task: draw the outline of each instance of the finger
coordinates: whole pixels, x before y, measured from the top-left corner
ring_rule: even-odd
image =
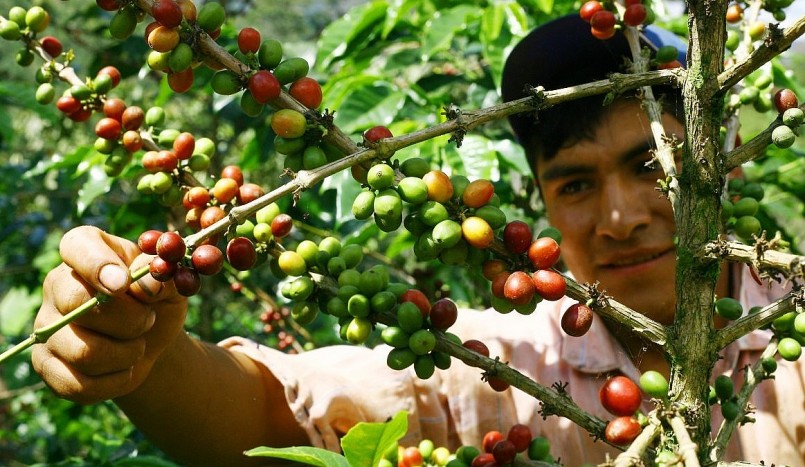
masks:
[[[129,294],[146,303],[153,303],[157,301],[168,299],[177,295],[172,279],[166,282],[160,282],[153,278],[149,272],[147,274],[130,285]],[[142,254],[132,260],[130,267],[132,271],[139,269],[150,264],[154,256]]]
[[[115,373],[126,370],[134,366],[145,354],[146,339],[141,337],[129,340],[116,340],[79,326],[70,325],[63,328],[49,338],[46,346],[52,354],[79,373],[89,376],[98,376]]]
[[[109,234],[95,227],[83,226],[68,231],[63,237],[60,244],[60,253],[63,260],[70,267],[93,288],[106,294],[113,295],[119,294],[127,290],[130,282],[128,265],[140,251],[135,244],[127,240]]]
[[[133,369],[129,368],[118,372],[95,376],[84,375],[74,370],[53,354],[43,345],[36,345],[33,351],[32,360],[34,368],[50,388],[61,397],[82,404],[91,404],[121,396],[129,392],[132,388],[132,379]]]

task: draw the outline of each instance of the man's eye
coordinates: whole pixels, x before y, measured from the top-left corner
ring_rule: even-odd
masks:
[[[588,182],[581,180],[576,180],[567,183],[561,186],[559,190],[560,194],[572,194],[577,193],[585,189],[589,186]]]

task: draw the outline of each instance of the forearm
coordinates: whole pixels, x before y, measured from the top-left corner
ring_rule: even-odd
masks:
[[[158,360],[145,382],[135,392],[114,400],[146,436],[171,456],[193,465],[243,465],[246,459],[242,454],[244,450],[263,445],[277,446],[307,444],[308,439],[293,417],[287,405],[281,385],[267,370],[259,366],[245,355],[195,340],[182,333]]]

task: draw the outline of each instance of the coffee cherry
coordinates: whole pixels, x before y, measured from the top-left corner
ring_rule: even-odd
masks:
[[[523,305],[529,303],[536,292],[536,289],[533,282],[528,274],[522,271],[515,271],[505,280],[503,292],[504,297],[516,305]]]
[[[515,254],[521,254],[526,252],[529,248],[532,242],[532,232],[530,227],[524,222],[516,220],[507,224],[505,228],[504,227],[503,238],[504,244],[509,251]]]
[[[152,7],[152,17],[162,25],[168,28],[175,28],[182,24],[183,13],[179,5],[172,0],[157,0]]]
[[[174,262],[168,262],[158,256],[153,258],[149,266],[149,272],[154,279],[160,282],[167,282],[173,278],[178,268],[178,263]]]
[[[127,130],[138,130],[142,125],[145,119],[145,114],[142,108],[135,106],[125,108],[121,115],[121,120],[123,128]]]
[[[122,0],[96,0],[96,4],[102,9],[106,11],[115,11],[119,9],[122,5]]]
[[[180,38],[178,30],[159,25],[148,34],[147,41],[149,47],[159,52],[166,53],[171,51],[179,44]]]
[[[530,244],[528,251],[528,256],[532,263],[536,269],[547,269],[553,267],[560,257],[560,248],[558,243],[551,237],[541,237]]]
[[[276,99],[280,94],[281,90],[281,86],[279,82],[271,72],[264,70],[260,70],[253,74],[249,79],[248,84],[248,88],[255,101],[261,104],[265,104],[272,100]],[[272,120],[272,129],[274,125],[273,120],[277,117],[276,113]],[[284,131],[287,131],[287,127],[283,127]],[[278,135],[281,134],[275,129]],[[291,125],[291,123],[286,123],[286,125]],[[281,116],[280,119],[285,118]],[[302,133],[305,132],[303,128]],[[304,119],[303,115],[302,120]]]
[[[579,337],[585,334],[591,327],[593,320],[593,314],[590,308],[584,304],[576,303],[567,309],[563,314],[561,320],[561,326],[564,332],[573,337]]]
[[[781,89],[776,92],[773,98],[774,104],[779,113],[783,113],[787,110],[798,106],[798,100],[796,94],[792,90],[788,89]]]
[[[308,77],[302,77],[292,83],[289,89],[289,94],[306,107],[312,109],[316,109],[321,105],[323,98],[321,86],[315,79]]]
[[[197,22],[198,26],[211,35],[222,26],[225,20],[226,13],[222,5],[216,2],[205,2],[197,14]]]
[[[274,113],[271,119],[271,126],[275,134],[284,138],[297,138],[302,136],[305,132],[307,123],[303,114],[295,110],[289,109],[281,109]]]
[[[272,235],[276,238],[280,238],[284,237],[288,235],[292,229],[293,225],[293,219],[288,214],[282,213],[274,217],[275,218],[271,221],[271,225]]]
[[[205,244],[197,247],[193,252],[191,256],[191,262],[194,268],[199,274],[206,275],[213,275],[218,273],[223,266],[224,256],[220,249],[213,245]]]
[[[122,128],[121,123],[117,120],[108,117],[100,120],[96,123],[95,132],[98,137],[109,140],[117,140],[120,136]]]
[[[363,132],[363,138],[364,142],[372,144],[375,143],[381,139],[387,138],[391,138],[394,136],[391,132],[387,127],[383,126],[375,126]]]
[[[300,276],[307,271],[306,263],[300,254],[294,251],[288,250],[281,253],[278,259],[278,264],[281,270],[286,274],[292,276]]]
[[[171,231],[161,234],[156,244],[156,254],[167,262],[176,263],[183,259],[186,253],[186,248],[183,238],[176,232]]]
[[[25,23],[31,31],[38,33],[44,31],[48,26],[50,22],[50,17],[46,10],[39,6],[34,6],[28,10],[25,16]]]
[[[197,10],[193,0],[176,0],[182,11],[183,16],[188,22],[192,23],[196,22],[197,18]]]
[[[621,416],[610,421],[605,428],[605,437],[607,441],[613,444],[621,446],[631,443],[639,434],[641,430],[640,424],[637,419],[631,416]]]
[[[183,93],[188,91],[192,87],[194,79],[194,73],[192,68],[188,68],[182,71],[168,74],[168,83],[170,88],[177,93]]]
[[[489,453],[483,453],[479,454],[471,460],[470,467],[486,467],[499,465],[496,462],[492,453],[488,452]]]
[[[201,285],[200,275],[195,270],[183,266],[179,266],[174,274],[173,281],[177,291],[181,295],[188,297],[196,294],[199,292]]]
[[[222,219],[226,217],[226,212],[221,208],[217,206],[212,206],[205,208],[199,219],[201,229],[209,227]]]
[[[802,347],[800,343],[795,339],[791,337],[783,337],[778,343],[778,352],[781,357],[785,360],[790,361],[794,361],[798,360],[802,353]]]
[[[377,190],[383,190],[393,186],[395,173],[393,168],[387,164],[382,163],[374,165],[370,168],[367,174],[367,182],[372,189]]]
[[[410,302],[414,304],[420,312],[422,317],[427,317],[431,311],[431,303],[425,294],[419,290],[415,289],[409,289],[402,294],[399,299],[400,304]]]
[[[63,47],[61,43],[57,38],[50,36],[45,36],[40,39],[40,43],[43,50],[49,55],[54,58],[59,56],[63,51]]]
[[[551,301],[555,301],[561,299],[565,293],[567,285],[564,277],[560,274],[552,270],[538,270],[532,274],[532,280],[536,288],[537,293],[546,300]]]
[[[228,178],[219,178],[211,190],[213,195],[219,203],[224,204],[228,203],[233,199],[234,199],[238,192],[238,184],[234,179]]]
[[[606,410],[614,415],[621,416],[632,416],[640,407],[642,398],[640,390],[632,380],[627,377],[618,375],[608,379],[602,386],[599,391],[599,400]]]
[[[734,3],[729,5],[726,12],[726,22],[733,24],[738,23],[743,17],[743,9],[738,3]]]
[[[490,357],[490,352],[487,346],[483,342],[473,339],[462,342],[462,346],[468,349],[486,357]]]
[[[640,25],[646,20],[647,16],[647,11],[644,5],[638,3],[630,5],[625,9],[623,16],[623,21],[626,25],[635,27]]]
[[[513,442],[507,439],[503,439],[494,444],[492,449],[492,453],[497,463],[503,465],[507,464],[513,461],[516,455],[517,450]]]
[[[604,8],[602,3],[596,0],[591,0],[584,3],[581,7],[579,11],[580,16],[584,21],[589,23],[593,15],[599,11],[603,10]]]
[[[773,129],[771,137],[773,144],[779,148],[785,149],[791,147],[794,143],[796,139],[796,135],[792,129],[788,126],[784,125],[779,125]],[[794,109],[790,109],[785,112],[787,112]]]
[[[530,441],[528,448],[528,458],[532,460],[545,460],[549,456],[550,448],[550,443],[546,438],[542,437],[535,437]]]
[[[600,32],[613,30],[615,25],[617,21],[615,15],[611,11],[602,9],[596,12],[591,16],[590,21],[591,28]]]
[[[142,233],[138,238],[138,246],[141,251],[146,254],[152,255],[156,255],[157,253],[156,245],[159,238],[163,232],[156,230],[149,230]]]
[[[483,438],[482,443],[483,450],[488,453],[492,453],[494,447],[497,443],[506,439],[504,435],[500,431],[493,430],[486,433]]]
[[[239,31],[237,39],[238,47],[242,54],[256,53],[260,47],[261,39],[260,33],[256,29],[249,27],[245,27]]]
[[[444,331],[454,324],[457,320],[458,310],[454,302],[448,299],[440,299],[434,303],[430,310],[429,317],[434,328],[439,330]]]
[[[265,194],[264,190],[259,185],[252,183],[245,183],[239,187],[238,192],[236,197],[239,204],[246,204],[251,202],[259,198]]]
[[[253,243],[247,237],[238,237],[231,239],[227,246],[226,253],[227,259],[232,266],[237,270],[244,271],[252,268],[256,261],[256,251]]]
[[[62,96],[57,100],[56,107],[62,112],[69,115],[80,110],[81,108],[81,104],[79,100],[72,96]]]

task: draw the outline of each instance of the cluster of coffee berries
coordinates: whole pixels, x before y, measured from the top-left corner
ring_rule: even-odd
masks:
[[[462,446],[456,452],[456,460],[447,465],[451,467],[506,466],[515,464],[519,454],[529,460],[553,463],[554,459],[550,452],[550,443],[545,437],[533,437],[530,429],[527,425],[515,424],[509,430],[506,435],[496,430],[489,431],[484,436],[482,443],[483,452],[472,446]]]
[[[759,209],[759,202],[764,198],[764,190],[760,184],[755,182],[747,182],[742,178],[732,178],[727,185],[728,199],[722,200],[721,219],[727,230],[735,233],[738,238],[745,242],[752,242],[755,237],[760,234],[761,224],[756,216]]]
[[[606,4],[596,0],[590,0],[581,6],[579,12],[581,18],[590,24],[592,33],[594,37],[604,40],[613,37],[619,22],[617,11],[614,7],[614,4]],[[648,16],[654,16],[650,9],[644,5],[641,0],[627,0],[620,19],[623,25],[635,27],[648,22],[652,22]]]
[[[440,333],[457,344],[461,342],[459,338],[446,330],[455,323],[458,313],[455,303],[445,297],[432,304],[422,292],[413,288],[403,293],[400,298],[400,304],[396,308],[397,325],[388,327],[382,330],[381,337],[386,344],[392,347],[387,358],[387,364],[392,369],[401,370],[413,365],[415,373],[420,379],[429,379],[437,368],[445,370],[451,366],[450,354],[435,350],[437,333]]]
[[[263,333],[273,336],[276,340],[275,346],[280,350],[286,350],[290,353],[295,352],[293,345],[296,340],[294,335],[286,330],[286,320],[290,314],[290,310],[286,307],[274,307],[276,308],[264,310],[260,315],[260,320],[263,324]]]
[[[15,6],[9,9],[8,18],[0,22],[0,38],[12,41],[21,40],[26,45],[16,53],[15,59],[17,64],[24,67],[28,66],[34,61],[35,55],[32,47],[37,34],[42,32],[50,25],[50,17],[47,11],[37,5],[27,10],[19,6]],[[43,50],[54,59],[62,54],[62,46],[58,39],[49,36],[40,38],[39,43]]]
[[[523,221],[513,221],[506,224],[503,230],[503,244],[507,251],[513,255],[514,260],[506,260],[495,258],[484,261],[482,270],[484,277],[491,281],[492,305],[499,313],[508,313],[514,310],[523,314],[529,314],[534,311],[538,302],[542,300],[556,301],[564,296],[567,285],[564,277],[553,269],[560,257],[560,248],[557,239],[562,240],[556,229],[550,228],[543,230],[534,240],[530,226]]]
[[[642,393],[640,387],[626,376],[619,375],[610,378],[602,385],[599,391],[599,401],[606,410],[616,416],[606,424],[605,437],[608,442],[617,445],[627,445],[635,439],[642,429],[641,423],[636,416],[642,404]]]
[[[210,245],[202,245],[194,251],[190,261],[188,261],[186,245],[181,235],[173,231],[163,232],[155,230],[150,230],[142,233],[138,239],[138,246],[142,252],[156,256],[151,262],[149,267],[151,276],[161,282],[173,281],[178,292],[184,296],[191,296],[197,294],[201,287],[200,274],[216,274],[222,268],[224,259],[223,253],[217,247]]]
[[[443,467],[449,465],[450,461],[456,456],[447,448],[442,446],[436,447],[433,441],[428,439],[423,439],[418,445],[405,447],[399,445],[385,453],[378,463],[378,467]]]
[[[789,89],[782,89],[775,94],[774,99],[774,104],[781,116],[781,120],[782,124],[774,128],[772,132],[772,141],[774,145],[780,148],[789,148],[794,144],[799,128],[805,120],[805,114],[798,106],[798,99],[794,92]]]
[[[278,155],[284,156],[283,166],[287,169],[294,172],[301,170],[313,170],[342,157],[342,153],[336,147],[321,140],[322,133],[318,129],[318,125],[309,125],[304,114],[292,109],[280,109],[272,114],[270,118],[270,126],[275,134],[274,143],[274,148]]]
[[[735,393],[733,381],[728,375],[718,375],[715,379],[710,391],[709,401],[712,404],[720,403],[721,413],[725,420],[732,421],[737,419],[741,412],[741,408],[738,402],[737,394]]]
[[[802,353],[802,346],[805,345],[805,314],[800,307],[798,310],[789,312],[775,319],[770,326],[774,333],[778,338],[778,353],[783,360],[791,361],[795,361],[799,359]],[[776,367],[772,368],[770,363],[763,361],[764,367],[768,373],[773,372]],[[755,312],[758,308],[752,308],[749,313]]]

